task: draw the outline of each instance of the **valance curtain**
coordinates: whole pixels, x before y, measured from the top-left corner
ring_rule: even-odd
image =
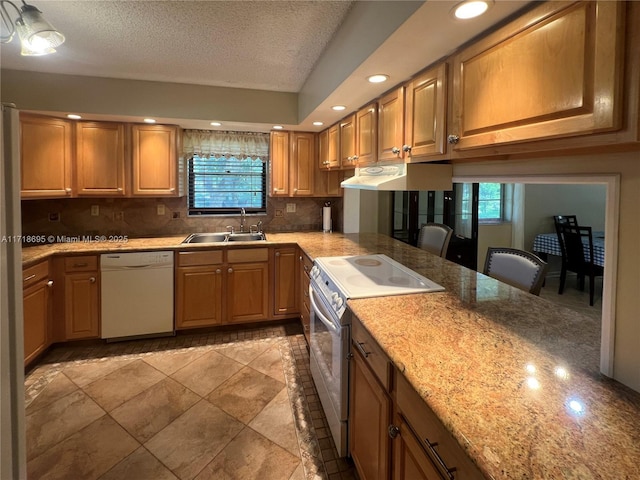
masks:
[[[269,134],[248,132],[215,131],[205,130],[184,130],[183,135],[183,151],[187,157],[193,156],[210,157],[260,158],[264,161],[267,161],[269,150]]]

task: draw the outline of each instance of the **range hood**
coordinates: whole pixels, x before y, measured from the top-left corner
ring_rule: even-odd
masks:
[[[340,185],[345,188],[385,191],[445,191],[452,190],[452,165],[448,164],[393,164],[367,167],[355,169],[355,175],[343,181]]]

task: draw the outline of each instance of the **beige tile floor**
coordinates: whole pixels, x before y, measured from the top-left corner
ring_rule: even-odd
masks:
[[[25,383],[28,475],[30,479],[119,480],[198,479],[256,479],[267,480],[330,479],[357,479],[350,461],[338,457],[309,372],[306,344],[298,325],[288,324],[273,327],[86,346],[67,346],[53,349],[27,377]]]

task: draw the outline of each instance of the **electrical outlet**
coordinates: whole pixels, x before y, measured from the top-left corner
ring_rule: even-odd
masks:
[[[163,204],[158,204],[157,207],[157,215],[165,215],[165,205]]]
[[[275,217],[283,217],[283,210],[281,209],[276,209],[275,212]]]
[[[99,206],[97,205],[91,205],[90,212],[91,216],[99,216]]]
[[[296,204],[294,203],[287,203],[286,206],[286,212],[289,213],[295,213],[296,211]]]
[[[60,214],[57,212],[53,213],[49,213],[48,218],[50,222],[59,222],[60,220]]]
[[[120,211],[114,213],[114,221],[123,221],[124,219],[124,212]]]

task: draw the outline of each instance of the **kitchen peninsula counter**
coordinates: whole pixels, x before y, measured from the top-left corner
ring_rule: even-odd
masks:
[[[443,286],[446,292],[353,300],[348,300],[348,306],[422,398],[435,413],[487,478],[504,479],[640,479],[640,395],[599,373],[600,327],[579,314],[383,235],[374,234],[296,233],[267,233],[267,241],[252,245],[296,243],[311,257],[383,253]],[[186,235],[160,238],[132,239],[125,243],[66,243],[23,248],[24,266],[57,254],[84,254],[114,251],[205,249],[214,245],[181,244]]]

